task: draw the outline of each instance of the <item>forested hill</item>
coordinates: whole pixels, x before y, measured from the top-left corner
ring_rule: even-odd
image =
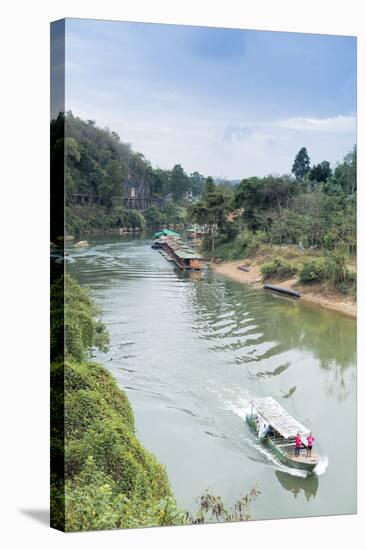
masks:
[[[170,171],[152,167],[150,162],[141,153],[133,151],[130,144],[121,141],[117,133],[106,128],[99,128],[92,119],[85,121],[69,112],[65,114],[60,113],[57,119],[51,121],[51,155],[57,155],[63,140],[63,127],[65,127],[65,137],[66,181],[67,203],[71,203],[73,194],[89,194],[99,197],[104,206],[111,207],[114,197],[127,196],[132,185],[140,196],[163,198],[169,195],[178,201],[188,194],[195,196],[201,194],[205,178],[196,171],[188,176],[180,164],[175,165]]]
[[[240,180],[214,180],[197,172],[187,174],[179,163],[168,170],[154,167],[141,153],[136,152],[113,131],[100,128],[91,120],[83,120],[68,112],[60,115],[51,122],[51,149],[53,185],[63,190],[63,168],[65,168],[66,192],[66,232],[76,235],[93,231],[105,231],[114,228],[142,229],[171,224],[177,226],[194,222],[210,227],[212,237],[209,247],[213,253],[216,245],[223,244],[232,257],[241,257],[245,251],[241,245],[243,230],[254,234],[262,231],[270,244],[296,244],[330,250],[343,247],[350,253],[356,253],[357,152],[355,147],[334,167],[326,160],[312,166],[306,147],[302,147],[284,175],[273,175],[269,165],[267,177],[251,177]],[[52,239],[63,233],[63,217],[56,231],[51,235]],[[219,256],[225,258],[224,250],[218,250]]]

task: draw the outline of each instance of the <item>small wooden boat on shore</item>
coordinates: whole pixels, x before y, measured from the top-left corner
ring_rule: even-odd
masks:
[[[292,417],[271,397],[266,397],[251,400],[251,413],[246,416],[246,420],[250,427],[257,435],[271,450],[276,457],[287,466],[312,471],[319,462],[319,456],[312,452],[311,456],[307,456],[306,447],[306,437],[311,431],[297,421]],[[295,457],[295,439],[297,434],[301,437],[302,443],[299,455]]]
[[[266,284],[262,286],[264,289],[280,293],[296,298],[300,298],[301,296],[302,295],[298,292],[288,288],[269,284]]]

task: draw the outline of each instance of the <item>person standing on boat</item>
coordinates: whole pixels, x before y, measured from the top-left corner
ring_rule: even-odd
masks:
[[[313,438],[312,433],[309,433],[308,437],[307,435],[307,457],[310,456],[311,458],[311,454],[313,445],[314,437]]]
[[[295,440],[295,456],[299,456],[300,452],[301,444],[301,438],[299,433],[297,433]]]

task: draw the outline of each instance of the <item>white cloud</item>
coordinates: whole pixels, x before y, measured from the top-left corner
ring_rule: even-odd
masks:
[[[354,133],[356,130],[356,115],[339,115],[331,118],[311,118],[299,117],[291,118],[280,121],[276,124],[280,127],[293,130],[333,133]]]
[[[157,86],[149,88],[147,102],[146,97],[146,86],[140,84],[132,95],[128,80],[116,90],[95,90],[92,86],[85,95],[73,88],[73,95],[69,94],[70,82],[67,88],[67,105],[76,115],[96,120],[97,124],[117,131],[123,141],[130,142],[134,150],[142,152],[153,165],[168,169],[180,162],[188,173],[197,170],[206,175],[219,176],[236,179],[254,175],[263,176],[269,173],[290,173],[294,157],[301,147],[307,147],[311,160],[315,164],[325,159],[333,165],[341,160],[356,142],[356,118],[353,114],[324,118],[297,117],[267,120],[252,113],[240,113],[235,109],[228,109],[226,105],[213,110],[210,105],[204,105],[196,98],[172,93]]]

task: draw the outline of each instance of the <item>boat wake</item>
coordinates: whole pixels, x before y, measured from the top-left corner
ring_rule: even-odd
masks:
[[[245,421],[246,415],[250,413],[251,410],[250,397],[246,398],[239,399],[241,398],[239,398],[236,403],[234,403],[230,401],[225,401],[224,405],[224,409],[232,412],[238,416]]]
[[[288,474],[293,475],[291,476],[302,478],[306,478],[310,473],[304,470],[288,467],[281,462],[275,457],[271,451],[267,449],[264,445],[255,442],[249,439],[245,439],[247,443],[254,448],[265,458],[267,463],[276,469]]]
[[[271,451],[253,437],[254,438],[244,438],[245,443],[256,450],[268,464],[283,472],[299,478],[305,478],[311,475],[315,475],[318,477],[322,475],[326,472],[328,465],[328,457],[324,456],[320,458],[318,465],[314,469],[312,473],[305,470],[286,466],[280,461],[277,458]],[[226,401],[224,408],[232,412],[241,418],[245,422],[246,415],[249,414],[251,409],[250,398],[242,398],[235,403],[228,401]]]
[[[315,468],[314,467],[313,473],[318,477],[322,475],[326,472],[328,465],[328,457],[326,456],[321,456],[319,462]]]

